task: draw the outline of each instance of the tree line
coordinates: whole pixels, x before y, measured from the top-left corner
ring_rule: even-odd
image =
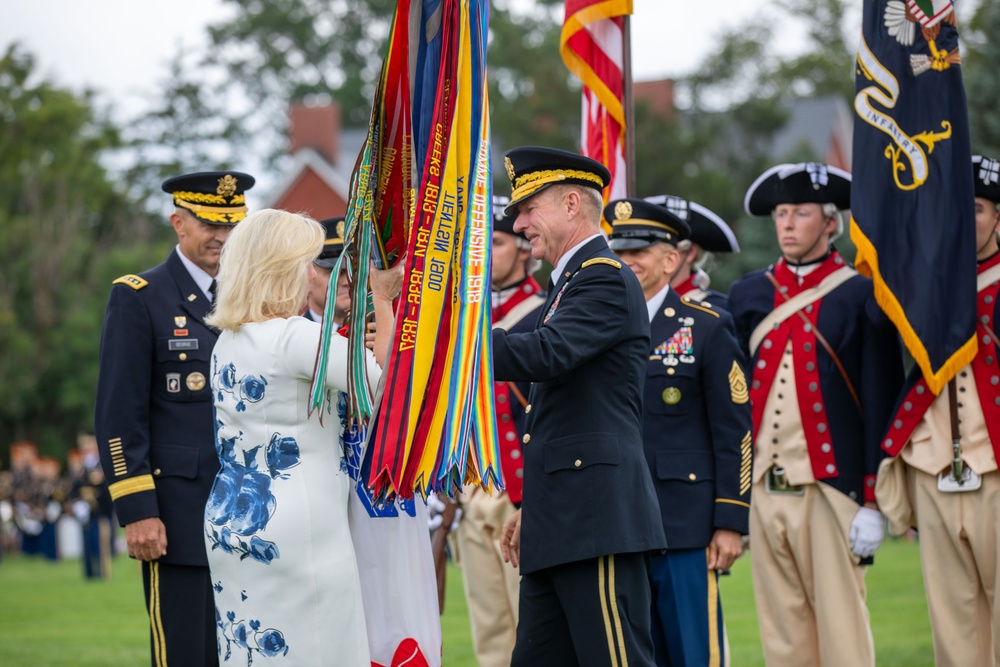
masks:
[[[32,439],[44,453],[60,456],[74,445],[77,432],[91,432],[101,324],[110,281],[119,275],[141,271],[163,260],[175,240],[162,215],[161,179],[187,171],[231,168],[246,152],[266,156],[267,168],[279,171],[287,159],[286,112],[291,102],[337,100],[347,126],[365,126],[395,3],[391,0],[227,0],[232,18],[208,28],[209,46],[201,53],[179,51],[153,91],[150,107],[137,117],[116,123],[98,92],[73,93],[40,76],[34,56],[15,43],[0,51],[0,326],[0,466],[6,466],[9,442]],[[772,139],[784,126],[793,100],[835,95],[851,105],[854,87],[854,46],[859,26],[852,24],[847,0],[781,0],[771,9],[716,37],[709,55],[689,74],[674,81],[680,105],[667,116],[639,102],[635,110],[637,192],[640,196],[669,193],[688,197],[716,211],[734,227],[744,249],[740,255],[719,259],[712,285],[724,290],[735,277],[773,261],[776,249],[769,223],[744,218],[742,194],[758,174],[776,161],[822,160],[802,146],[789,155],[772,155]],[[563,66],[558,50],[563,2],[540,0],[528,12],[508,0],[495,0],[491,15],[489,57],[492,128],[497,149],[530,144],[576,149],[579,135],[579,84]],[[974,151],[1000,156],[1000,117],[993,101],[999,86],[1000,5],[983,1],[962,17],[963,59]],[[777,16],[786,16],[807,39],[803,51],[791,56],[778,53]]]

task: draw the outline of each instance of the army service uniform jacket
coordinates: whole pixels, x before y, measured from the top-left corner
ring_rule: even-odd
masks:
[[[793,363],[800,414],[814,480],[826,483],[860,504],[875,501],[874,490],[878,466],[884,455],[879,448],[903,379],[902,355],[898,335],[875,301],[871,279],[855,274],[826,295],[790,316],[784,323],[769,333],[750,358],[750,388],[756,440],[772,421],[763,411],[778,364]],[[768,269],[753,272],[734,283],[729,292],[729,306],[743,350],[749,351],[751,335],[759,323],[787,297],[812,288],[846,264],[835,251],[799,284],[792,270],[781,260]],[[838,367],[817,337],[817,329],[837,355],[856,394],[857,402]],[[780,295],[765,274],[769,270],[783,289]],[[791,340],[792,352],[789,363],[784,353],[786,342]],[[754,471],[754,478],[763,471]]]
[[[125,276],[114,282],[107,306],[102,333],[95,424],[103,468],[121,525],[156,516],[166,525],[167,555],[159,560],[168,564],[207,566],[204,535],[204,507],[220,465],[215,446],[213,407],[210,385],[210,359],[218,334],[203,323],[211,304],[185,268],[175,249],[164,263],[141,274]]]
[[[672,287],[659,305],[650,326],[652,345],[645,378],[643,433],[645,453],[653,478],[669,549],[707,548],[716,529],[729,529],[745,535],[748,531],[752,457],[751,414],[743,358],[729,314],[681,297]]]
[[[521,535],[521,570],[525,575],[545,568],[611,554],[641,552],[666,547],[652,481],[642,451],[642,388],[649,348],[648,314],[640,285],[634,275],[616,259],[603,238],[594,238],[574,253],[543,306],[535,331],[511,335],[501,329],[493,329],[494,363],[496,380],[531,381],[524,437],[524,475]]]

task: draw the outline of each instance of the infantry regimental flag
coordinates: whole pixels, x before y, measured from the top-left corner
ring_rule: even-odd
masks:
[[[851,237],[858,249],[857,269],[874,279],[877,302],[893,321],[935,395],[975,356],[976,276],[974,198],[966,98],[961,75],[958,36],[954,6],[948,0],[864,0],[863,32],[857,58],[853,162]]]
[[[611,173],[611,182],[603,193],[604,203],[626,197],[626,167],[624,149],[626,121],[623,102],[625,86],[624,63],[624,16],[632,14],[632,0],[566,0],[564,22],[560,39],[560,53],[568,69],[583,81],[581,153],[604,164]],[[610,233],[610,225],[604,222],[605,231]]]

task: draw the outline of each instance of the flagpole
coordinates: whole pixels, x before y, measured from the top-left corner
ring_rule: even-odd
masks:
[[[628,197],[636,197],[635,164],[634,102],[633,97],[631,39],[631,15],[624,15],[623,23],[623,107],[626,124],[625,136],[626,192]]]

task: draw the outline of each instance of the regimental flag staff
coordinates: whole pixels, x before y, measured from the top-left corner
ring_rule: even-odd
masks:
[[[853,160],[851,237],[858,249],[856,269],[874,279],[877,302],[893,321],[932,391],[937,395],[948,381],[975,356],[976,278],[974,200],[966,97],[961,77],[958,37],[954,7],[949,0],[864,0],[863,31],[857,58]]]
[[[602,192],[604,202],[628,196],[625,151],[626,131],[625,92],[628,75],[625,65],[625,18],[632,14],[632,0],[567,0],[565,4],[565,16],[560,38],[560,53],[567,68],[581,80],[584,86],[582,96],[581,154],[603,163],[611,172],[611,182]],[[601,221],[605,232],[611,233],[611,226],[608,221]]]

